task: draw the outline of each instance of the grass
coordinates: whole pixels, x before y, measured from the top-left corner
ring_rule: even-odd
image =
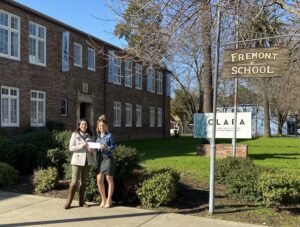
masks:
[[[138,152],[142,154],[142,165],[147,168],[162,167],[169,167],[177,170],[181,175],[181,180],[186,183],[193,185],[180,192],[176,202],[167,207],[160,207],[162,211],[182,213],[205,217],[211,217],[208,213],[208,202],[209,172],[210,158],[199,156],[196,155],[196,144],[202,143],[200,139],[195,139],[191,137],[182,137],[178,138],[158,139],[122,142],[123,144],[137,148]],[[271,226],[293,226],[298,227],[300,222],[300,204],[283,207],[278,211],[245,201],[237,199],[231,199],[225,196],[226,194],[223,186],[217,185],[216,189],[215,210],[213,217],[233,221],[261,224]],[[265,167],[274,167],[298,177],[300,176],[300,139],[294,138],[256,138],[249,140],[238,140],[238,144],[248,144],[248,156],[252,158],[257,165]],[[231,140],[219,140],[215,143],[231,143]]]
[[[157,139],[121,142],[123,144],[134,147],[142,154],[142,165],[147,168],[160,167],[170,167],[175,169],[181,173],[182,177],[188,177],[200,183],[208,182],[209,176],[209,171],[210,159],[206,157],[196,156],[196,144],[202,143],[200,139],[195,139],[191,137],[184,137],[176,138],[172,137],[167,139]],[[274,167],[300,177],[300,139],[294,138],[276,138],[257,138],[250,140],[241,140],[237,142],[240,144],[247,144],[249,157],[253,159],[256,164],[265,167]],[[220,140],[216,143],[230,143],[230,140]]]

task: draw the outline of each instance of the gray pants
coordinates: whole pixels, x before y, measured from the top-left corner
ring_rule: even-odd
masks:
[[[72,165],[72,177],[71,186],[76,186],[80,177],[80,184],[82,185],[86,185],[87,180],[91,166],[89,165],[82,166]]]

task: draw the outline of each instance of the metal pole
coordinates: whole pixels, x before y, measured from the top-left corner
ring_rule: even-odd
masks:
[[[217,94],[218,70],[219,70],[219,54],[220,34],[220,26],[221,14],[221,10],[220,6],[218,6],[217,17],[217,30],[216,41],[215,62],[214,80],[213,101],[213,125],[211,143],[210,165],[210,180],[209,201],[209,213],[213,215],[214,209],[215,185],[215,169],[216,149],[215,139],[216,129],[216,114]]]
[[[238,97],[238,79],[237,77],[233,80],[235,81],[234,86],[235,87],[234,92],[234,130],[232,142],[232,156],[235,157],[236,157],[236,144],[237,126],[237,109],[238,101],[237,103]],[[235,29],[235,38],[236,42],[235,47],[237,50],[239,47],[238,41],[239,41],[238,27],[239,21],[239,10],[237,5],[236,12]]]
[[[234,133],[232,141],[232,156],[235,157],[236,157],[236,143],[237,127],[237,104],[238,88],[238,79],[237,77],[233,80],[235,80],[235,84],[234,87],[235,85],[234,94]]]

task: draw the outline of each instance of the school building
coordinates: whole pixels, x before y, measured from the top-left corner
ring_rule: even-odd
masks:
[[[0,76],[1,98],[1,125],[0,134],[15,135],[29,128],[44,128],[48,122],[62,122],[66,129],[74,130],[77,122],[80,118],[86,118],[94,130],[96,121],[101,114],[105,114],[109,125],[109,130],[113,132],[118,140],[168,137],[170,130],[170,72],[165,69],[143,64],[132,58],[126,58],[126,53],[121,49],[79,30],[23,5],[9,0],[0,0]]]

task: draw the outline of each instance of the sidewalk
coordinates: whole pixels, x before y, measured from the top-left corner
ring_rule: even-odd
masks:
[[[200,217],[170,213],[161,213],[154,211],[120,206],[116,206],[108,209],[100,208],[98,204],[91,204],[91,207],[87,208],[78,207],[78,201],[73,201],[73,208],[68,210],[62,208],[65,201],[61,199],[37,196],[0,191],[0,226],[82,226],[117,227],[193,227],[197,226],[214,227],[254,227],[259,225],[253,225]]]

